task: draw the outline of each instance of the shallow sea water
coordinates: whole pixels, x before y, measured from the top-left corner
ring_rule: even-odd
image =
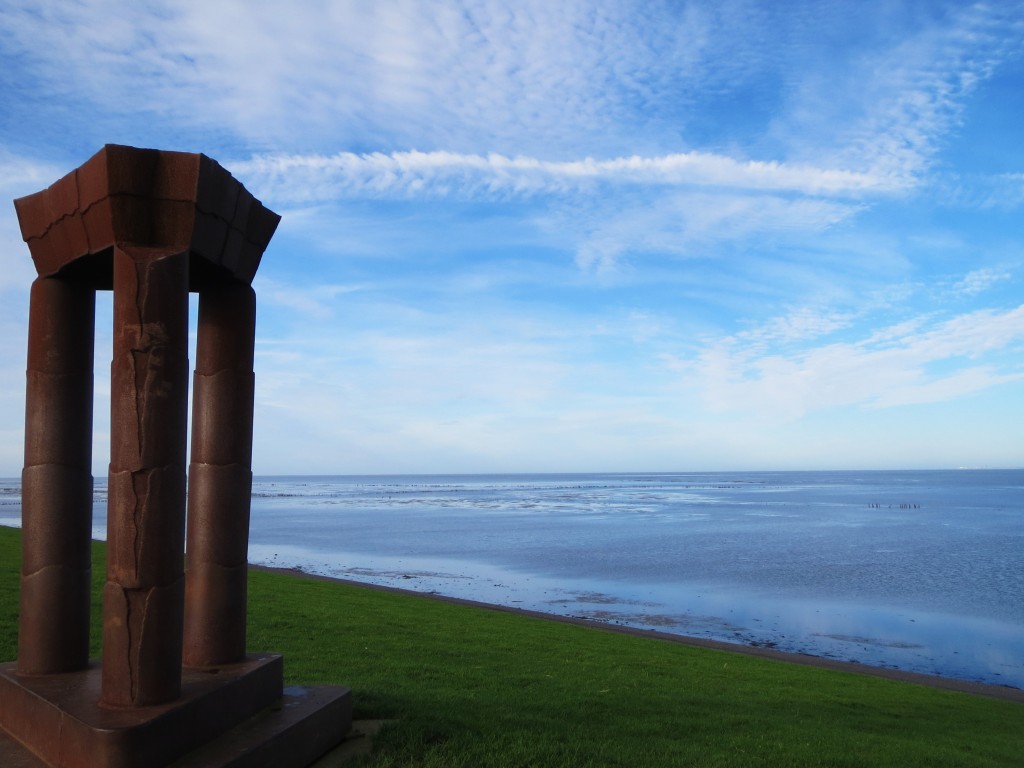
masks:
[[[264,477],[254,481],[250,543],[250,562],[643,628],[1019,687],[1024,682],[1024,470],[888,472],[666,473],[567,475]],[[15,484],[0,483],[0,524],[16,524],[19,511]],[[97,482],[94,524],[97,538],[104,538],[106,490]]]

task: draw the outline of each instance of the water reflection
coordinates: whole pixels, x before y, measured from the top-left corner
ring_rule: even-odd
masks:
[[[1024,472],[987,472],[667,474],[404,477],[262,478],[254,484],[250,556],[252,562],[630,626],[1024,688]],[[0,481],[0,524],[18,524],[17,480]],[[105,538],[106,488],[98,477],[94,497],[93,537]]]
[[[728,590],[714,585],[646,585],[639,589],[618,581],[552,578],[508,570],[491,564],[468,561],[325,552],[292,546],[257,544],[250,546],[250,561],[336,577],[620,625],[774,649],[872,665],[1024,688],[1024,630],[1020,625],[988,619],[939,614],[838,601],[781,599]]]

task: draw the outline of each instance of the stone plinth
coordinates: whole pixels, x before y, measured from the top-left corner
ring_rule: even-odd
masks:
[[[112,768],[149,768],[160,765],[189,766],[273,766],[277,768],[301,768],[338,743],[337,724],[351,722],[350,689],[338,686],[282,690],[282,657],[270,654],[249,656],[242,662],[209,670],[186,669],[183,674],[181,695],[171,704],[129,708],[108,708],[97,704],[101,682],[100,669],[27,678],[16,674],[13,664],[0,665],[0,716],[14,742],[36,745],[36,754],[0,742],[0,763],[7,768],[18,758],[26,764],[81,768],[100,765]],[[56,731],[60,739],[46,738]]]

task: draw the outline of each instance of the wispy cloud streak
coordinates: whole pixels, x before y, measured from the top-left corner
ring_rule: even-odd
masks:
[[[917,25],[916,32],[888,42],[868,56],[862,51],[843,68],[831,68],[816,75],[809,75],[801,82],[789,110],[790,115],[779,123],[790,133],[794,157],[809,155],[819,161],[872,173],[881,172],[907,179],[929,172],[933,159],[962,120],[970,95],[1003,64],[1024,52],[1024,24],[1020,16],[1024,4],[1016,1],[1004,3],[972,3],[939,10],[934,19]],[[818,137],[806,150],[799,149],[808,136]]]
[[[780,192],[817,196],[857,197],[869,193],[887,193],[905,188],[907,181],[898,177],[786,163],[739,160],[711,153],[693,152],[650,157],[632,156],[601,160],[590,157],[572,161],[550,161],[522,156],[467,154],[443,151],[358,154],[344,151],[333,155],[264,155],[230,165],[232,170],[267,195],[292,202],[307,203],[352,196],[383,197],[513,195],[557,194],[574,191],[598,184],[713,187]]]

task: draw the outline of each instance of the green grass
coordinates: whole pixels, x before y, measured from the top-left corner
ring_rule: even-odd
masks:
[[[283,652],[289,683],[344,683],[354,688],[356,717],[394,720],[379,735],[365,766],[796,766],[1019,766],[1024,764],[1024,706],[871,677],[822,670],[403,595],[277,573],[251,572],[249,648]],[[13,659],[16,651],[18,531],[0,528],[0,658]],[[102,573],[103,545],[96,545],[94,575]]]

